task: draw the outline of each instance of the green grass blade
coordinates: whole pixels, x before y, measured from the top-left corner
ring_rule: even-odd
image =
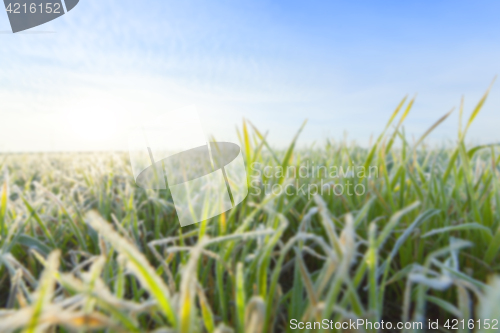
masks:
[[[165,284],[156,273],[155,269],[150,265],[146,257],[132,244],[122,237],[95,211],[91,211],[87,215],[88,222],[92,227],[96,231],[114,247],[116,251],[124,255],[127,260],[127,266],[140,281],[142,286],[154,297],[163,313],[168,319],[173,327],[177,327],[178,323],[178,319],[173,307],[171,300],[170,292]]]
[[[485,103],[491,89],[496,79],[496,77],[495,77],[485,93],[476,106],[470,116],[468,121],[462,134],[462,140],[464,139],[467,132],[469,128],[481,110]]]
[[[426,131],[418,140],[414,146],[414,148],[415,150],[433,130],[438,127],[441,123],[445,121],[448,117],[454,110],[453,108],[452,110],[451,110],[443,116]]]
[[[56,251],[50,254],[47,260],[45,268],[40,280],[38,288],[34,297],[33,312],[23,333],[33,333],[38,331],[39,322],[45,307],[49,305],[53,296],[55,288],[55,275],[58,269],[60,252]]]
[[[2,238],[7,234],[7,230],[5,222],[7,210],[8,192],[8,186],[7,179],[5,179],[5,180],[2,187],[2,192],[0,198],[0,236],[2,236]]]
[[[491,264],[497,255],[500,249],[500,227],[498,227],[494,237],[491,241],[484,256],[484,261]]]
[[[444,228],[432,229],[434,230],[428,232],[421,236],[422,238],[426,238],[434,235],[438,235],[444,233],[448,234],[449,233],[455,231],[481,230],[487,232],[491,237],[491,230],[483,225],[476,222],[472,222],[474,223],[466,223],[454,226],[442,227]]]
[[[245,333],[245,309],[246,305],[245,288],[243,265],[242,263],[238,263],[237,267],[236,280],[236,288],[235,292],[236,298],[236,311],[238,322],[238,331],[241,333]]]

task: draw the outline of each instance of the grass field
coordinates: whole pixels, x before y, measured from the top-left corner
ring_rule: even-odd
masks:
[[[477,332],[486,331],[483,319],[500,319],[500,262],[500,155],[495,145],[472,147],[466,146],[466,134],[486,99],[487,93],[467,117],[461,107],[452,114],[462,119],[455,147],[431,148],[425,144],[425,137],[451,114],[446,114],[416,141],[408,141],[402,127],[414,101],[402,100],[386,127],[368,149],[341,142],[330,142],[308,149],[295,147],[300,130],[288,149],[273,151],[262,134],[248,121],[244,122],[239,133],[249,175],[250,195],[241,205],[227,213],[196,225],[180,228],[171,199],[166,191],[142,190],[134,185],[127,154],[22,154],[0,155],[0,237],[0,332],[216,332],[290,332],[290,319],[312,323],[326,318],[338,322],[352,320],[425,322],[438,320],[442,331]],[[313,166],[377,169],[377,174],[348,173],[332,178],[308,169],[304,177],[289,178],[263,171]],[[276,191],[266,195],[266,188],[282,188],[295,182],[313,189],[335,189],[336,185],[358,185],[358,194],[327,192],[320,194]],[[445,326],[448,319],[458,319],[457,331]]]

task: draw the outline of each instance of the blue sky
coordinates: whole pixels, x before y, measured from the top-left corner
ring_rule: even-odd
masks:
[[[495,77],[500,71],[500,3],[496,1],[229,1],[127,1],[81,0],[79,5],[67,15],[26,33],[10,34],[7,14],[0,11],[0,151],[127,149],[126,130],[141,120],[192,104],[198,107],[206,132],[222,140],[235,140],[235,128],[244,116],[268,133],[271,143],[278,146],[287,144],[304,119],[310,120],[302,137],[302,145],[322,140],[327,136],[341,139],[346,131],[349,138],[363,144],[381,131],[394,108],[403,96],[418,94],[416,104],[405,125],[407,135],[418,137],[442,115],[458,104],[464,94],[467,115]],[[484,109],[471,129],[469,139],[473,142],[499,142],[500,136],[497,126],[500,122],[500,82],[497,82]],[[458,112],[431,135],[431,143],[456,139]]]

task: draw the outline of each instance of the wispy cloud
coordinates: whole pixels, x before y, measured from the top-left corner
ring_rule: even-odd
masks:
[[[424,2],[419,5],[388,1],[382,6],[366,1],[355,4],[293,1],[279,3],[264,1],[233,2],[229,1],[115,1],[81,0],[79,5],[68,14],[35,30],[57,32],[50,34],[0,34],[0,150],[47,150],[126,149],[126,140],[122,140],[127,127],[137,119],[137,114],[152,115],[191,104],[199,105],[208,132],[222,138],[233,138],[235,125],[244,116],[269,132],[271,141],[279,145],[288,143],[302,119],[309,118],[310,122],[304,133],[303,142],[310,142],[328,135],[340,137],[345,130],[361,142],[380,130],[398,101],[406,94],[419,93],[417,103],[406,124],[407,133],[421,133],[465,95],[469,110],[484,91],[495,74],[500,72],[499,55],[500,23],[494,15],[500,7],[493,1],[484,1],[480,6],[466,2]],[[471,138],[486,142],[498,140],[495,122],[499,120],[500,90],[496,88],[471,133]],[[112,123],[113,135],[91,135],[93,130],[103,130],[101,125],[89,130],[89,139],[74,134],[70,127],[71,120],[94,116],[96,122]],[[432,135],[434,139],[455,138],[456,122],[449,120]],[[0,13],[0,32],[9,29],[6,13]]]

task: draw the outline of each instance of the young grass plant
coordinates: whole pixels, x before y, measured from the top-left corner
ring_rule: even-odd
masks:
[[[0,309],[0,332],[292,332],[290,320],[315,323],[325,319],[340,323],[349,319],[392,322],[409,321],[426,324],[428,320],[475,320],[475,326],[461,331],[486,332],[486,328],[477,324],[478,319],[498,319],[500,255],[500,193],[498,144],[468,147],[466,135],[487,99],[487,91],[462,127],[463,103],[459,107],[460,124],[457,145],[432,149],[426,143],[427,136],[451,115],[451,111],[435,121],[414,143],[407,139],[403,126],[416,99],[401,101],[371,147],[365,148],[343,141],[328,140],[323,147],[299,147],[297,142],[305,122],[286,149],[275,149],[256,125],[245,119],[239,135],[249,178],[250,194],[244,202],[231,211],[196,225],[180,228],[169,190],[143,190],[135,186],[127,156],[123,154],[16,154],[4,156],[0,176]],[[316,189],[313,193],[269,191],[269,189],[296,185]],[[356,194],[338,193],[334,189],[348,184],[362,186],[365,191]],[[333,176],[310,169],[312,164],[328,169],[335,167],[349,171]],[[307,177],[286,174],[287,169],[306,167]],[[355,167],[376,168],[376,174],[360,175]],[[266,167],[286,171],[277,176],[262,171]],[[321,327],[312,327],[303,331],[323,331]],[[360,331],[377,331],[363,327]]]

